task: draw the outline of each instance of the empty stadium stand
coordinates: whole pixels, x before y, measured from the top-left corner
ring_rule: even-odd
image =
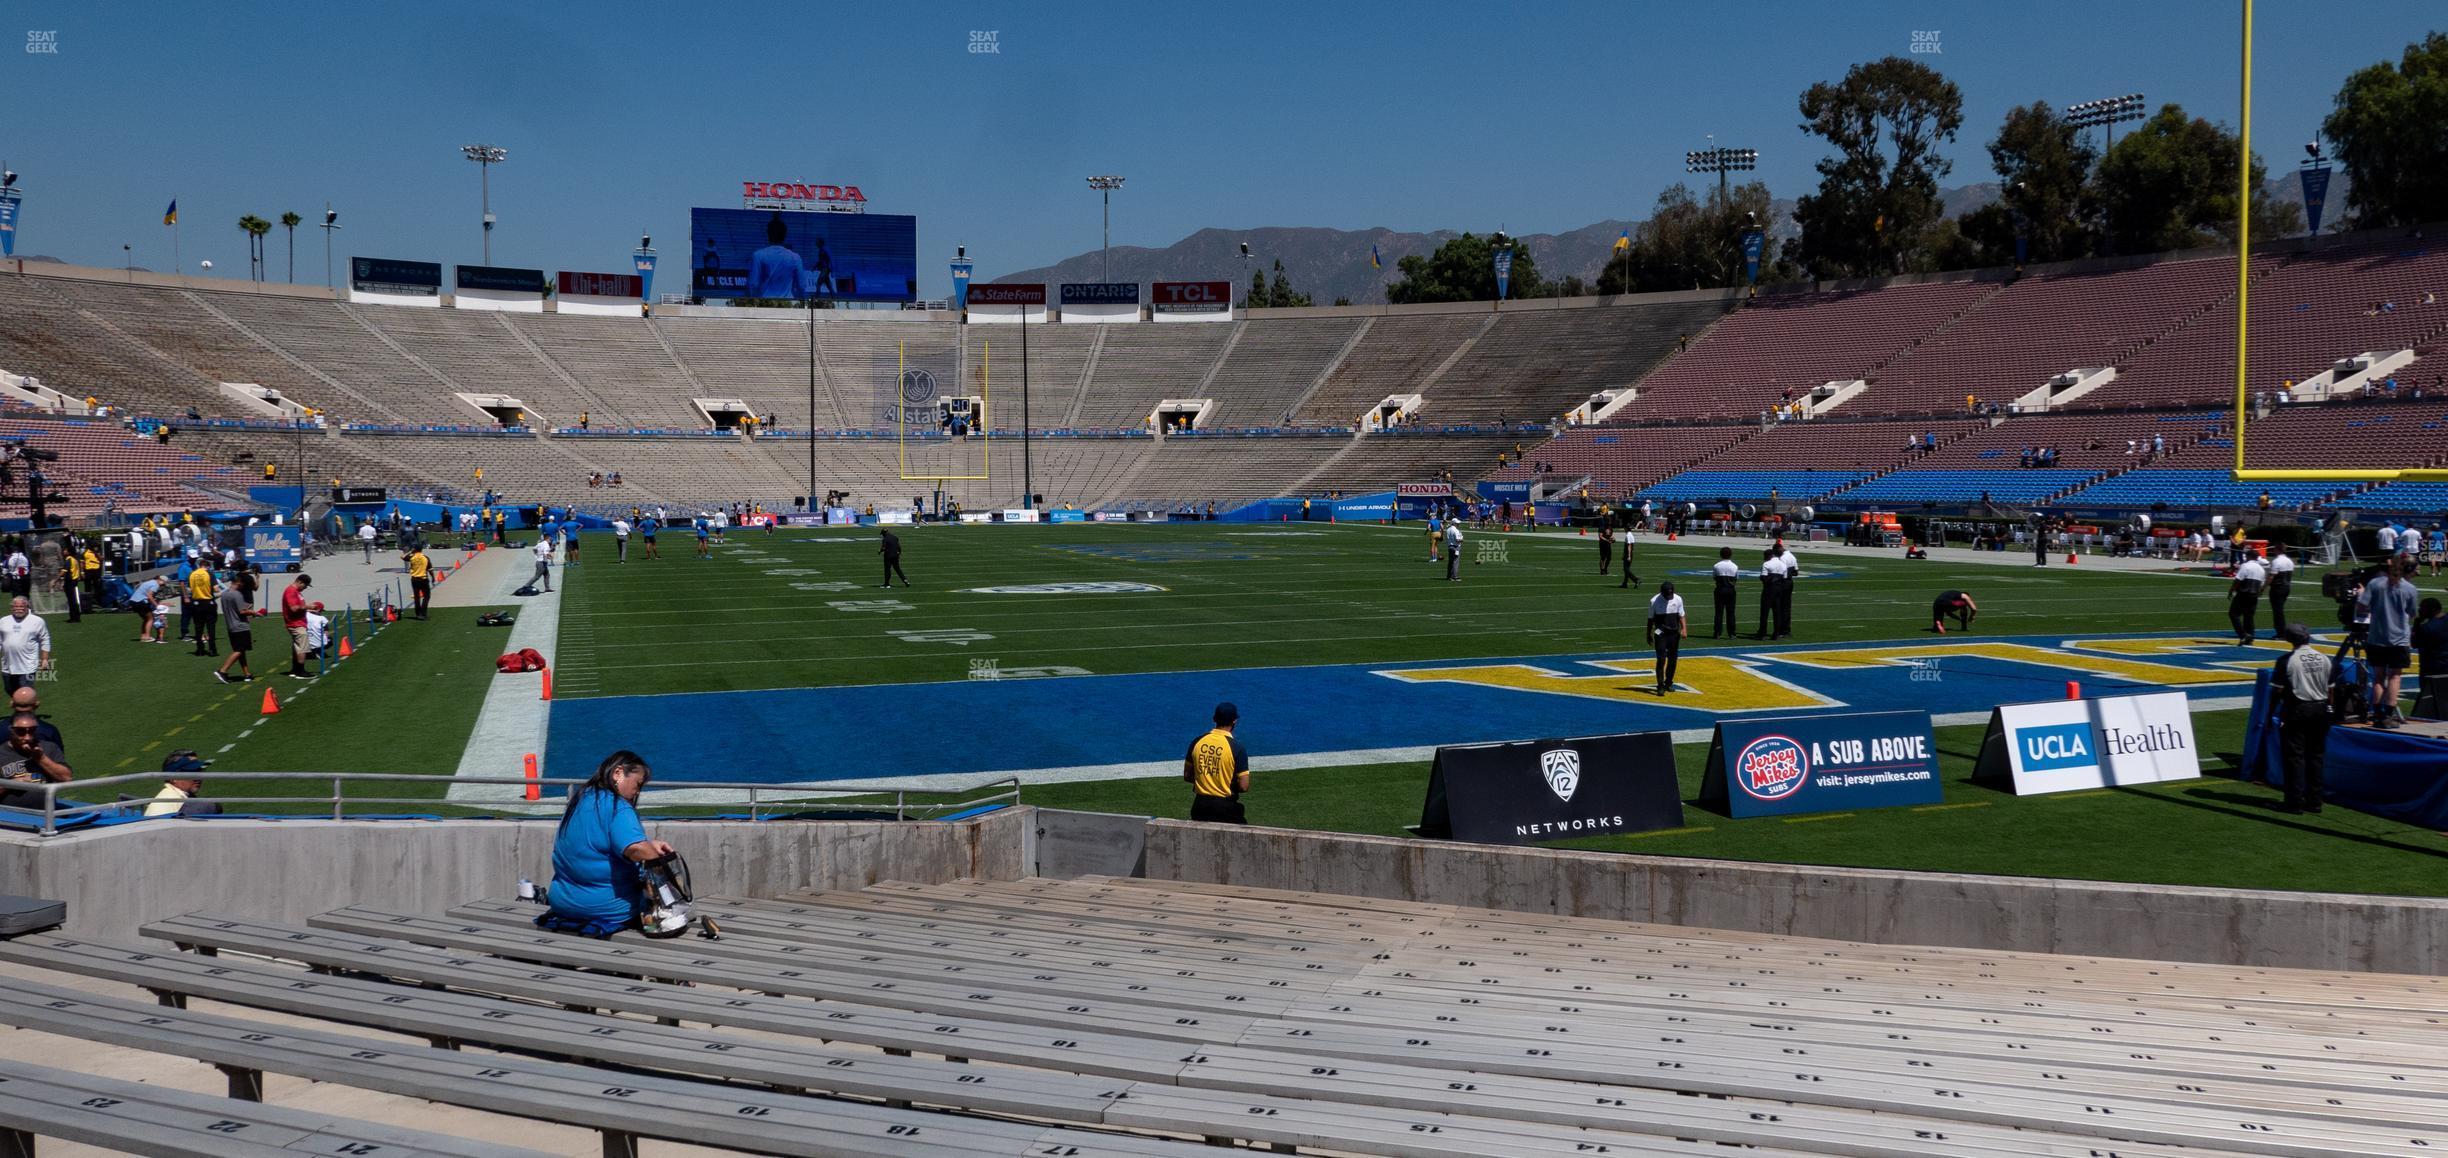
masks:
[[[1628,419],[1685,418],[1749,419],[1784,400],[1788,388],[1798,397],[1829,382],[1877,377],[1881,367],[1901,357],[2001,289],[1997,283],[1967,281],[1936,282],[1865,290],[1764,295],[1723,319],[1642,382],[1640,399],[1619,416]]]
[[[726,928],[720,943],[585,939],[538,932],[530,905],[481,901],[435,916],[350,907],[301,924],[196,913],[144,926],[145,945],[43,934],[0,943],[13,983],[0,993],[0,1024],[219,1067],[236,1095],[231,1121],[296,1120],[309,1109],[262,1106],[265,1093],[333,1087],[440,1103],[499,1137],[530,1121],[598,1132],[605,1154],[636,1154],[640,1138],[779,1154],[1167,1155],[1205,1152],[1200,1143],[1371,1155],[1898,1155],[1916,1158],[2418,1154],[2443,1146],[2435,1106],[2448,1087],[2448,1053],[2428,1030],[2448,1001],[2440,979],[1861,944],[1171,881],[1031,878],[705,901]],[[0,1116],[16,1112],[12,1062],[0,1075]],[[107,1079],[40,1074],[68,1090]]]

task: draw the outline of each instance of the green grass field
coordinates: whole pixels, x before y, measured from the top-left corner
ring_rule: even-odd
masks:
[[[872,530],[737,531],[704,562],[686,538],[665,535],[665,559],[615,564],[609,536],[589,535],[584,565],[566,573],[556,694],[568,701],[695,692],[964,681],[982,658],[1008,669],[1055,665],[1106,675],[1634,651],[1646,599],[1597,576],[1594,540],[1566,533],[1477,537],[1465,547],[1464,583],[1444,583],[1417,529],[1216,525],[922,528],[905,532],[911,588],[880,592]],[[2338,808],[2312,818],[2276,813],[2272,791],[2217,777],[2221,760],[2241,746],[2242,712],[2201,711],[2195,722],[2210,777],[2167,785],[2021,798],[1967,782],[1979,729],[1940,727],[1946,805],[1739,823],[1689,806],[1684,829],[1564,845],[1663,855],[2272,888],[2448,896],[2448,837]],[[56,624],[61,678],[44,686],[45,708],[69,734],[71,763],[86,777],[154,768],[167,750],[189,746],[219,760],[211,790],[225,796],[263,789],[244,774],[261,771],[380,771],[434,778],[411,798],[437,799],[461,757],[505,636],[464,607],[388,628],[301,696],[287,679],[224,688],[181,646],[136,645],[124,614]],[[1981,598],[1980,637],[2201,630],[2206,641],[2222,634],[2221,583],[2205,578],[2110,571],[2094,566],[1952,565],[1887,558],[1825,557],[1797,595],[1798,642],[1931,641],[1922,617],[1935,590],[1960,586]],[[1405,761],[1265,773],[1249,802],[1254,822],[1391,835],[1417,820],[1427,764]],[[1177,780],[1141,779],[1031,785],[1022,799],[1051,806],[1181,817],[1188,801]],[[1716,552],[1643,540],[1635,564],[1648,585],[1672,575],[1700,608],[1704,568]],[[1097,595],[975,594],[973,587],[1054,583],[1143,583],[1163,590]],[[1685,799],[1695,797],[1705,744],[1677,749]],[[285,699],[284,712],[266,720],[256,712],[267,683]],[[1267,755],[1265,720],[1245,730],[1256,754]],[[2322,622],[2329,608],[2299,605],[2293,618]],[[1686,661],[1719,645],[1693,639]]]

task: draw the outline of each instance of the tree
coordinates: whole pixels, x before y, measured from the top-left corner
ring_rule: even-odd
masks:
[[[1813,84],[1799,99],[1803,130],[1826,139],[1837,151],[1816,164],[1821,180],[1817,193],[1801,198],[1793,215],[1803,228],[1802,261],[1818,277],[1881,276],[1905,270],[1942,212],[1936,181],[1951,171],[1951,163],[1936,153],[1937,146],[1954,138],[1961,124],[1961,91],[1952,81],[1918,61],[1893,56],[1852,67],[1842,82]]]
[[[1440,244],[1431,256],[1407,255],[1396,264],[1401,278],[1386,287],[1387,301],[1394,304],[1495,300],[1497,296],[1493,257],[1496,238],[1466,233]],[[1514,243],[1507,297],[1518,298],[1543,296],[1548,288],[1527,248]]]
[[[286,228],[288,244],[288,266],[287,281],[294,283],[294,229],[303,221],[303,217],[295,211],[287,211],[279,219],[280,224]]]
[[[1296,292],[1291,288],[1281,260],[1276,258],[1273,263],[1273,282],[1268,286],[1263,273],[1253,273],[1251,305],[1263,305],[1273,308],[1307,307],[1313,304],[1310,294]]]
[[[2337,93],[2334,110],[2322,125],[2350,181],[2345,218],[2355,228],[2403,226],[2448,218],[2448,36],[2435,31],[2407,47],[2397,67],[2383,61],[2352,73]]]
[[[2098,250],[2097,195],[2092,183],[2099,153],[2085,141],[2081,131],[2056,113],[2045,101],[2011,109],[1987,149],[2004,188],[1998,200],[1965,215],[1958,224],[1973,266],[1993,266],[2014,263],[2018,233],[2026,240],[2027,260],[2039,263],[2072,260],[2092,255]]]
[[[248,251],[250,259],[251,277],[257,281],[262,280],[262,239],[272,226],[270,222],[250,213],[239,219],[238,226],[248,237]]]
[[[1662,192],[1648,219],[1635,229],[1629,250],[1612,256],[1599,275],[1597,293],[1651,292],[1737,286],[1744,282],[1741,236],[1755,222],[1766,233],[1771,218],[1770,197],[1766,184],[1754,181],[1733,188],[1723,195],[1711,187],[1705,202],[1697,200],[1689,187],[1679,182]],[[1760,278],[1767,282],[1795,280],[1799,275],[1774,236],[1764,237]]]
[[[2096,182],[2110,250],[2123,255],[2205,246],[2234,241],[2237,212],[2237,161],[2241,145],[2238,136],[2221,125],[2188,115],[2172,102],[2111,148],[2099,164]],[[2301,214],[2295,204],[2274,202],[2265,188],[2265,167],[2257,155],[2251,161],[2253,233],[2268,239],[2301,230]]]

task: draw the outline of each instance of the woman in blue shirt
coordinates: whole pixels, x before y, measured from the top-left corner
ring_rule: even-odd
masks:
[[[671,845],[647,837],[634,803],[651,776],[649,767],[636,753],[623,749],[607,756],[591,779],[574,792],[560,822],[553,853],[553,880],[548,894],[549,911],[536,922],[545,928],[601,937],[636,923],[642,893],[635,864],[671,854]]]

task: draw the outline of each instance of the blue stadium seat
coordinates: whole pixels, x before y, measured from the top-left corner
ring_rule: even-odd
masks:
[[[2226,470],[2143,469],[2112,478],[2067,497],[2066,502],[2083,506],[2120,506],[2146,508],[2155,503],[2186,507],[2215,506],[2252,507],[2266,490],[2276,507],[2293,508],[2313,503],[2344,488],[2335,482],[2281,482],[2255,483],[2234,481]]]
[[[1846,502],[1877,503],[1959,503],[1976,501],[1985,493],[1996,503],[2019,504],[2035,503],[2099,476],[2100,472],[2068,468],[2046,469],[2017,469],[1989,470],[1903,470],[1878,478],[1844,494]]]
[[[1761,470],[1721,471],[1696,470],[1679,473],[1640,492],[1639,497],[1662,501],[1754,500],[1767,498],[1773,489],[1782,500],[1818,500],[1851,486],[1869,476],[1867,471]]]

